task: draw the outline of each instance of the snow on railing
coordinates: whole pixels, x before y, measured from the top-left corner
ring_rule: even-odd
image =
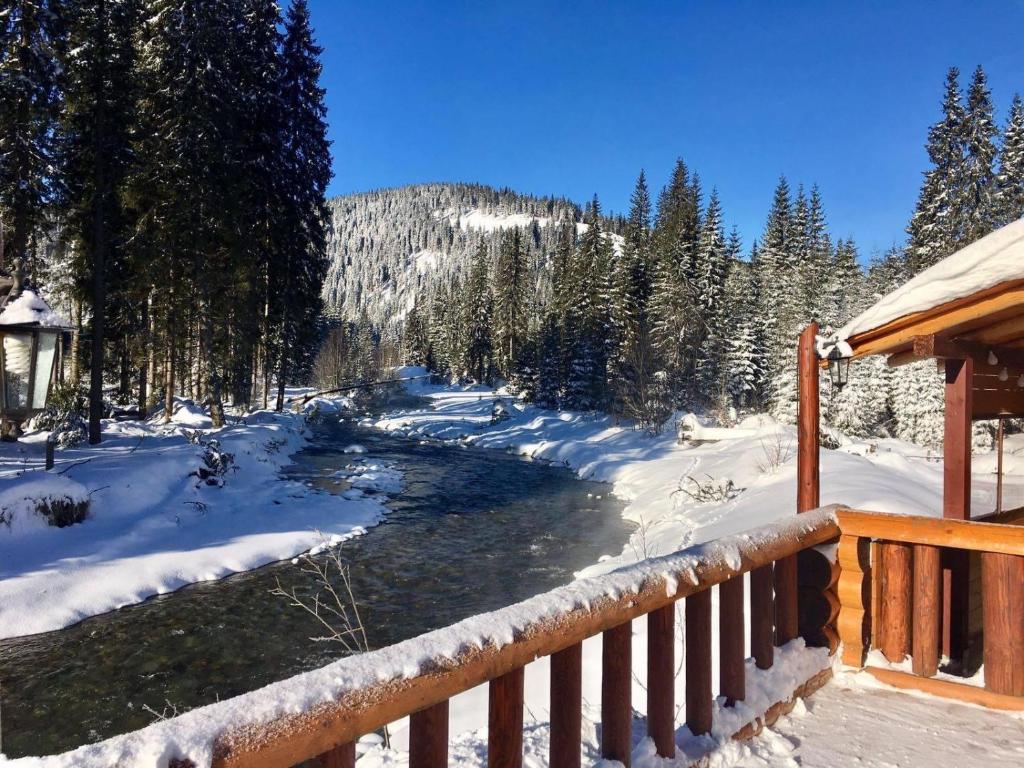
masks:
[[[839,536],[835,508],[824,508],[741,534],[638,563],[597,578],[583,579],[503,609],[474,617],[383,649],[351,657],[265,687],[45,761],[44,767],[135,766],[285,768],[319,756],[325,766],[353,765],[356,739],[410,714],[410,759],[413,766],[444,766],[447,758],[449,698],[489,681],[490,687],[488,764],[518,766],[522,763],[523,667],[541,657],[552,656],[551,766],[579,766],[581,737],[581,641],[603,633],[602,692],[602,755],[628,764],[632,746],[631,663],[631,621],[648,615],[647,729],[661,756],[675,753],[675,602],[685,599],[686,723],[694,737],[707,734],[720,740],[752,734],[786,710],[796,695],[806,695],[828,680],[830,647],[814,655],[815,664],[772,669],[776,652],[788,660],[798,645],[795,618],[774,620],[773,565]],[[711,587],[719,585],[720,620],[733,641],[722,639],[719,660],[721,698],[717,705],[712,695]],[[751,650],[758,670],[768,670],[760,684],[748,686],[743,638],[746,613],[751,625]],[[749,611],[745,600],[743,575],[751,573]],[[820,589],[831,590],[835,579],[825,578]]]

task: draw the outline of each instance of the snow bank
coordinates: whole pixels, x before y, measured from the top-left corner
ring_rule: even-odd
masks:
[[[1019,219],[974,242],[922,272],[880,300],[870,308],[850,321],[838,331],[837,338],[843,340],[879,327],[904,316],[931,309],[1008,281],[1024,279],[1024,219]]]
[[[38,512],[41,504],[59,504],[80,505],[89,503],[89,491],[82,485],[72,480],[47,473],[40,477],[34,476],[35,473],[28,473],[25,481],[0,490],[0,538],[5,535],[4,526],[9,537],[20,537],[49,527],[48,521]]]
[[[383,519],[387,494],[402,487],[398,471],[369,462],[361,469],[362,485],[378,494],[333,495],[281,477],[281,471],[309,439],[303,414],[261,411],[236,420],[220,430],[208,429],[209,417],[193,403],[179,402],[171,424],[104,421],[104,443],[58,451],[58,465],[53,472],[42,471],[45,435],[32,435],[17,443],[0,444],[0,506],[15,509],[11,526],[0,525],[0,637],[12,637],[58,629],[85,618],[166,593],[191,583],[215,579],[297,555],[329,539],[363,531]],[[88,520],[62,529],[50,527],[26,510],[43,493],[91,501]],[[210,440],[219,442],[218,452],[232,456],[225,474],[212,486],[197,477]]]

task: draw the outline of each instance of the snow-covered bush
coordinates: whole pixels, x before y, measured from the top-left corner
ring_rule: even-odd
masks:
[[[228,473],[236,468],[233,454],[222,450],[219,440],[213,439],[206,441],[200,439],[199,443],[205,449],[201,455],[203,465],[192,473],[207,485],[220,487],[224,485],[224,478]]]
[[[30,421],[30,428],[51,432],[51,438],[59,448],[66,448],[82,442],[87,438],[86,413],[86,397],[75,385],[63,384],[53,388],[48,399],[46,408]]]
[[[687,496],[694,502],[699,504],[706,503],[727,501],[739,495],[744,489],[736,487],[733,481],[728,478],[717,480],[710,475],[704,475],[707,479],[703,481],[688,475],[681,479],[678,486],[672,495],[683,494]]]

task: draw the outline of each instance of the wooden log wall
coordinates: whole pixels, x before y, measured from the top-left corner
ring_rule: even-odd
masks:
[[[869,671],[892,684],[924,690],[998,708],[1024,709],[1024,528],[990,523],[839,510],[838,515],[841,531],[839,558],[842,571],[839,582],[840,615],[839,628],[844,647],[843,660],[848,664],[862,667],[871,644],[877,647],[888,662],[899,663],[910,655],[913,675],[895,669],[867,667]],[[943,599],[952,582],[942,569],[952,564],[967,564],[976,559],[980,562],[978,595],[982,605],[981,649],[984,661],[984,688],[935,678],[943,652],[943,626],[964,626],[972,607],[961,601]],[[944,671],[968,675],[974,670],[955,657]]]

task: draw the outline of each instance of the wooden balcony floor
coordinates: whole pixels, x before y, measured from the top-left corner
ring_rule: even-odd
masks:
[[[844,674],[806,700],[806,712],[797,711],[777,722],[771,732],[765,733],[749,744],[753,754],[739,763],[740,768],[761,768],[765,766],[799,766],[803,768],[834,768],[838,766],[857,766],[861,768],[933,768],[938,765],[959,768],[1024,765],[1024,716],[994,711],[941,699],[899,692],[892,689],[874,687],[864,674],[853,676]]]

